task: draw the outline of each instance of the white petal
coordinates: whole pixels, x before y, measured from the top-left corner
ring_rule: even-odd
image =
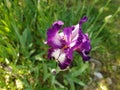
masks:
[[[58,60],[60,63],[64,63],[66,56],[66,54],[65,53],[61,53],[58,59]]]
[[[70,44],[70,47],[73,47],[76,43],[78,37],[78,33],[72,40]]]
[[[64,33],[62,32],[60,33],[59,34],[59,35],[61,38],[64,37]]]
[[[56,34],[54,38],[52,39],[53,43],[59,46],[61,46],[60,38],[59,34]]]
[[[57,60],[59,56],[61,51],[59,50],[61,49],[55,49],[51,56],[55,58]]]
[[[71,35],[72,39],[72,40],[78,35],[79,29],[79,24],[78,24],[74,26],[76,27],[75,28],[72,32],[72,37]]]

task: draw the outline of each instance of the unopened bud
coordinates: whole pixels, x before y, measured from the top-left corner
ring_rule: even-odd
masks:
[[[109,15],[105,17],[105,21],[106,23],[110,23],[112,20],[111,21],[112,15]]]
[[[117,11],[120,12],[120,7],[118,7]]]
[[[56,69],[52,69],[51,71],[53,75],[54,74],[55,76],[56,72]]]
[[[104,7],[103,7],[99,9],[99,13],[102,13],[104,9]]]

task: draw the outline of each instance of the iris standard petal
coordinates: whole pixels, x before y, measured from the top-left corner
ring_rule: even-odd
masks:
[[[70,43],[71,39],[71,35],[72,33],[73,27],[67,27],[63,29],[64,37],[65,40],[66,38],[66,42]]]
[[[77,39],[79,30],[79,24],[72,26],[74,27],[72,31],[71,40],[73,41]]]
[[[47,30],[47,44],[52,47],[60,47],[61,45],[60,39],[61,39],[58,33],[58,32],[63,24],[65,24],[61,21],[56,21],[58,22],[54,22],[52,26],[52,27]]]
[[[89,19],[85,16],[80,20],[79,25],[79,27],[81,27],[83,23],[87,21]]]
[[[72,47],[74,47],[74,51],[75,50],[82,45],[82,43],[86,38],[87,40],[86,36],[82,31],[82,27],[81,27],[83,23],[87,21],[87,17],[85,17],[87,16],[83,17],[80,21],[78,25],[80,26],[78,28],[77,26],[78,34],[76,41],[76,44]]]

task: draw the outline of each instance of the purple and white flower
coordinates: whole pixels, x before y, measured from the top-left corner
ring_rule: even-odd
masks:
[[[46,43],[50,46],[50,49],[48,51],[48,59],[55,58],[55,59],[58,63],[58,64],[61,69],[65,69],[69,66],[70,66],[71,63],[73,59],[73,51],[77,51],[82,57],[84,61],[86,61],[90,59],[90,55],[89,57],[88,55],[91,49],[90,40],[88,36],[88,34],[84,34],[82,31],[82,24],[87,21],[87,17],[83,17],[80,21],[79,24],[71,26],[72,27],[67,27],[63,28],[62,32],[60,32],[61,28],[64,24],[62,21],[57,21],[52,24],[51,29],[50,27],[47,31],[47,39]]]

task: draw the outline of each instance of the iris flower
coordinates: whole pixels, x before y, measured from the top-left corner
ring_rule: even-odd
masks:
[[[73,52],[76,51],[82,56],[83,61],[88,61],[90,59],[90,55],[89,57],[88,55],[91,49],[90,40],[88,36],[88,34],[84,34],[82,30],[82,24],[87,21],[87,17],[86,16],[84,17],[80,20],[79,24],[68,27],[63,28],[63,30],[62,27],[64,24],[63,22],[59,20],[59,21],[54,22],[51,27],[47,31],[47,38],[46,45],[47,43],[50,47],[50,49],[48,51],[48,59],[54,58],[58,63],[58,64],[61,69],[65,69],[70,66],[72,61],[73,61]],[[61,28],[62,30],[61,32]]]

